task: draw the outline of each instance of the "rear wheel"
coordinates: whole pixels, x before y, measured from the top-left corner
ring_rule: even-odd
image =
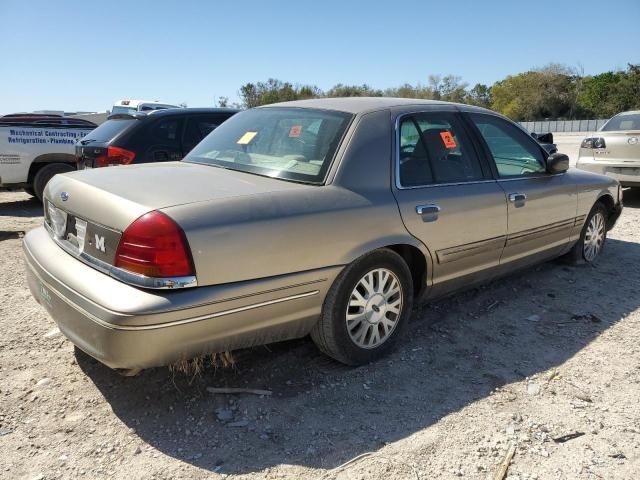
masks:
[[[35,195],[41,202],[43,199],[43,192],[46,185],[51,178],[57,174],[61,173],[65,173],[75,170],[71,165],[62,163],[53,163],[44,166],[38,170],[34,178],[33,189]]]
[[[594,206],[588,216],[578,241],[567,255],[572,264],[590,263],[594,262],[601,253],[605,245],[607,233],[607,222],[608,212],[606,208],[603,204],[598,202]]]
[[[402,258],[393,251],[382,249],[371,253],[357,260],[346,268],[338,277],[331,288],[324,302],[322,316],[311,332],[312,339],[323,352],[341,362],[350,365],[360,365],[375,360],[392,348],[406,326],[413,304],[413,285],[410,270]]]

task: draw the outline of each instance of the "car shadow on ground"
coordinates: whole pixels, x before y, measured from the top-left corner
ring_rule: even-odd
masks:
[[[235,369],[209,369],[196,378],[170,372],[167,368],[151,369],[133,378],[124,378],[81,353],[77,354],[78,363],[111,405],[115,415],[147,443],[167,455],[210,471],[232,474],[256,472],[282,463],[330,469],[364,452],[373,451],[429,427],[447,415],[488,396],[498,388],[516,395],[527,395],[524,389],[509,384],[560,365],[639,306],[640,300],[635,289],[640,279],[639,270],[624,268],[640,259],[640,244],[609,239],[605,253],[595,266],[569,267],[556,260],[435,303],[416,311],[402,343],[393,353],[371,365],[350,369],[320,355],[308,339],[288,342],[237,352]],[[255,388],[273,390],[273,396],[239,395],[215,395],[206,392],[206,386]],[[599,286],[615,284],[605,297],[597,294]],[[624,271],[626,282],[618,281]]]
[[[635,208],[640,208],[640,188],[631,188],[623,190],[623,201],[624,207]]]
[[[43,208],[42,203],[38,201],[35,197],[30,197],[32,198],[0,202],[0,216],[27,218],[42,216],[43,212]]]

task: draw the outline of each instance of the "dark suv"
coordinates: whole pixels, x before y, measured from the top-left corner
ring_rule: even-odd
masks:
[[[180,160],[207,135],[219,125],[239,111],[234,109],[212,108],[179,108],[129,114],[119,114],[110,116],[107,121],[94,130],[76,144],[75,155],[78,169],[95,168],[116,165]]]

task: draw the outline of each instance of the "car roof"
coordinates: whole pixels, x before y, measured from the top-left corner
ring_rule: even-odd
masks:
[[[636,110],[632,111],[629,111],[621,112],[615,115],[616,116],[634,115],[640,114],[640,110]]]
[[[489,111],[479,107],[436,100],[386,97],[339,97],[337,98],[326,98],[301,100],[271,104],[259,108],[282,107],[312,108],[339,111],[355,114],[404,106],[437,105],[455,105],[466,110],[476,110]]]
[[[137,112],[112,114],[107,119],[134,119],[132,118],[143,119],[149,117],[157,118],[158,117],[167,117],[179,115],[204,114],[216,114],[225,113],[234,114],[239,112],[239,109],[225,108],[173,108],[169,109],[162,109],[145,112]]]
[[[160,116],[168,116],[184,114],[197,114],[201,113],[205,114],[210,113],[236,113],[241,110],[229,108],[172,108],[170,109],[164,109],[154,110],[147,112],[137,112],[151,116],[155,117]]]

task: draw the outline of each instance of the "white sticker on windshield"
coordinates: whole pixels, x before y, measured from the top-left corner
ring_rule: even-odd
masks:
[[[257,134],[259,132],[251,131],[246,131],[248,132],[244,133],[236,143],[240,145],[245,145],[250,143],[254,138]]]

